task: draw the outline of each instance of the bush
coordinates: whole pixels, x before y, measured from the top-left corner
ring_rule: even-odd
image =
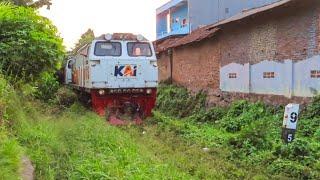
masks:
[[[62,87],[57,91],[55,99],[53,100],[54,102],[55,105],[56,103],[59,107],[63,108],[67,108],[74,104],[77,100],[77,96],[75,92],[70,89],[66,87]]]
[[[308,119],[320,118],[320,95],[314,97],[312,103],[310,104],[309,105],[306,109],[306,111],[302,113],[302,117]]]
[[[317,141],[320,141],[320,128],[315,132],[314,136]]]
[[[315,133],[320,127],[320,96],[316,96],[315,98],[314,96],[312,103],[311,103],[307,106],[306,110],[301,113],[301,117],[299,122],[298,123],[299,128],[298,130],[301,135],[308,137],[312,137]]]
[[[44,72],[46,73],[42,73],[40,79],[36,82],[37,90],[35,94],[36,98],[37,98],[45,102],[48,102],[49,100],[53,100],[59,88],[59,83],[56,77],[52,73]]]
[[[224,116],[221,122],[221,127],[225,128],[228,132],[236,132],[241,130],[244,126],[248,125],[254,121],[258,120],[267,116],[271,115],[268,113],[265,105],[259,102],[260,103],[250,103],[247,101],[237,101],[231,105],[228,111],[226,116]]]
[[[279,146],[277,146],[275,151],[274,154],[275,155],[282,158],[290,160],[300,160],[300,161],[304,160],[312,154],[312,149],[310,144],[307,140],[296,138],[292,143],[286,144],[282,144]]]
[[[218,107],[214,107],[207,111],[201,111],[198,113],[194,115],[193,114],[192,120],[199,122],[212,122],[219,122],[226,114],[226,109]]]
[[[173,132],[188,140],[209,148],[218,147],[228,152],[232,149],[231,153],[226,154],[225,156],[240,166],[245,166],[249,168],[258,168],[259,171],[264,171],[267,167],[268,176],[273,177],[290,177],[302,179],[320,179],[320,164],[318,160],[320,157],[320,128],[320,115],[319,111],[320,107],[320,102],[319,97],[315,97],[313,101],[301,114],[301,119],[298,124],[297,137],[291,144],[284,144],[281,140],[281,128],[284,108],[281,106],[270,107],[261,102],[255,103],[251,103],[247,101],[237,101],[233,103],[226,109],[217,107],[207,110],[204,108],[196,109],[199,111],[188,111],[188,118],[174,118],[167,116],[169,112],[178,114],[185,111],[191,97],[185,89],[171,86],[161,90],[159,94],[160,103],[158,105],[159,110],[166,115],[154,111],[154,119],[157,120],[162,130]],[[215,122],[213,124],[208,122]]]
[[[240,134],[233,138],[229,139],[229,144],[235,148],[239,149],[239,150],[247,155],[254,153],[258,151],[269,149],[272,147],[272,144],[268,138],[268,131],[269,127],[267,123],[269,122],[262,120],[261,121],[257,121],[245,127],[240,133]],[[238,149],[237,152],[238,154]]]
[[[0,69],[5,75],[14,77],[11,79],[21,79],[28,81],[38,77],[43,71],[48,70],[57,69],[64,56],[64,48],[62,43],[62,39],[58,37],[57,29],[48,19],[38,15],[34,9],[22,7],[18,7],[9,5],[0,5],[0,35],[1,39],[0,44]]]
[[[287,160],[279,159],[278,159],[269,166],[268,167],[268,171],[273,174],[282,174],[287,176],[290,177],[301,179],[311,179],[312,177],[312,173],[310,168],[305,166],[303,166],[296,162]]]
[[[191,115],[205,108],[206,102],[206,96],[205,94],[201,92],[194,96],[190,95],[187,89],[179,87],[172,85],[168,86],[159,86],[158,88],[157,105],[157,109],[168,115],[176,117],[186,117]]]
[[[298,133],[302,135],[303,136],[308,137],[312,137],[315,133],[320,127],[320,118],[308,119],[303,119],[305,118],[301,119],[300,119],[298,123]]]

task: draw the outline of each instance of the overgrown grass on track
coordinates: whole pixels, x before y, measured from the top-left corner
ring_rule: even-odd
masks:
[[[33,117],[32,121],[28,120],[21,122],[16,128],[16,133],[21,144],[26,148],[27,152],[34,164],[36,169],[36,174],[38,179],[190,179],[190,176],[177,168],[163,161],[159,161],[146,149],[141,148],[127,132],[106,124],[105,120],[75,104],[71,109],[62,113],[62,116],[55,116],[45,110],[38,112],[39,109],[33,107],[29,109],[29,115]]]

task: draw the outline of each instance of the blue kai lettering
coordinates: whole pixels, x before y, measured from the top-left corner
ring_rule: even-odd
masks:
[[[119,66],[115,66],[115,71],[114,76],[119,77],[117,76],[124,77],[136,77],[137,73],[137,66],[133,65],[117,65]]]
[[[114,75],[117,76],[123,76],[123,73],[121,72],[124,68],[126,66],[115,66],[115,71]]]

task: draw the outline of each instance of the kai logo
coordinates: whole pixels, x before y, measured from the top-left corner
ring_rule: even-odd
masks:
[[[115,71],[114,76],[119,77],[117,76],[122,77],[136,77],[137,71],[137,66],[135,65],[116,65],[115,67]]]

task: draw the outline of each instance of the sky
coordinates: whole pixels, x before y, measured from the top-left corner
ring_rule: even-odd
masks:
[[[53,5],[51,6],[50,10],[43,8],[39,10],[40,14],[52,20],[53,24],[57,26],[61,37],[64,39],[64,44],[68,49],[72,48],[83,33],[89,28],[93,29],[96,36],[107,33],[122,32],[130,32],[136,34],[141,34],[150,40],[155,40],[156,36],[156,9],[170,0],[52,0]]]

